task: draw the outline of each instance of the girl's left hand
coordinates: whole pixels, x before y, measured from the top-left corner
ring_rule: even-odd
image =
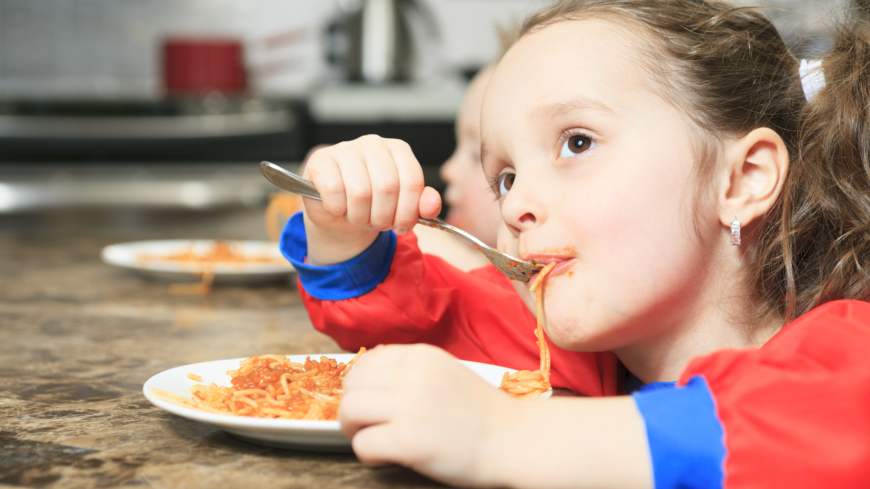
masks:
[[[377,347],[365,354],[346,376],[339,417],[344,434],[351,438],[354,451],[360,460],[371,465],[397,463],[444,482],[465,486],[552,488],[560,487],[629,488],[648,489],[653,487],[652,467],[644,422],[631,396],[596,398],[559,398],[540,401],[516,400],[489,385],[442,350],[427,345]]]
[[[362,462],[372,465],[396,463],[445,482],[462,485],[486,484],[490,457],[496,452],[492,444],[500,412],[515,400],[486,383],[443,350],[427,345],[394,346],[377,347],[364,355],[344,378],[344,392],[339,413],[342,430],[352,441],[354,452]]]

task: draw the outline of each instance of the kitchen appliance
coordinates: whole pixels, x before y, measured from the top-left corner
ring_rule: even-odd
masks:
[[[328,61],[349,80],[376,83],[407,81],[425,76],[437,68],[440,35],[432,13],[421,0],[359,0],[342,2],[344,11],[327,29],[326,49]]]

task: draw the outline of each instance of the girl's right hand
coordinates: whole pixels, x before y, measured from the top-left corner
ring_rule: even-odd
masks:
[[[411,230],[419,217],[434,218],[440,212],[441,202],[440,196],[433,188],[425,186],[421,167],[407,142],[368,135],[351,141],[320,149],[311,156],[305,167],[303,177],[313,182],[323,201],[304,198],[306,231],[308,239],[308,263],[320,266],[343,262],[361,253],[374,241],[380,231],[392,229],[398,234],[405,234]]]

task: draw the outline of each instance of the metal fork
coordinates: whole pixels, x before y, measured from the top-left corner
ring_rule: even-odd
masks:
[[[470,234],[440,220],[419,218],[417,223],[448,232],[467,240],[483,253],[496,268],[510,279],[528,283],[532,274],[544,268],[535,261],[523,261],[488,246]],[[320,194],[312,183],[270,162],[264,161],[260,165],[260,171],[271,183],[285,190],[313,199],[322,200]]]

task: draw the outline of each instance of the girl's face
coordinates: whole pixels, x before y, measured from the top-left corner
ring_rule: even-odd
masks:
[[[636,47],[643,37],[601,19],[560,22],[523,37],[500,62],[487,89],[482,110],[483,161],[485,172],[499,190],[502,216],[509,232],[500,233],[499,247],[524,259],[560,262],[546,282],[544,303],[548,336],[562,348],[587,351],[614,350],[649,339],[666,337],[700,309],[715,247],[700,244],[721,236],[715,209],[703,209],[694,204],[692,134],[683,114],[648,88],[648,73],[642,66],[646,52]]]

